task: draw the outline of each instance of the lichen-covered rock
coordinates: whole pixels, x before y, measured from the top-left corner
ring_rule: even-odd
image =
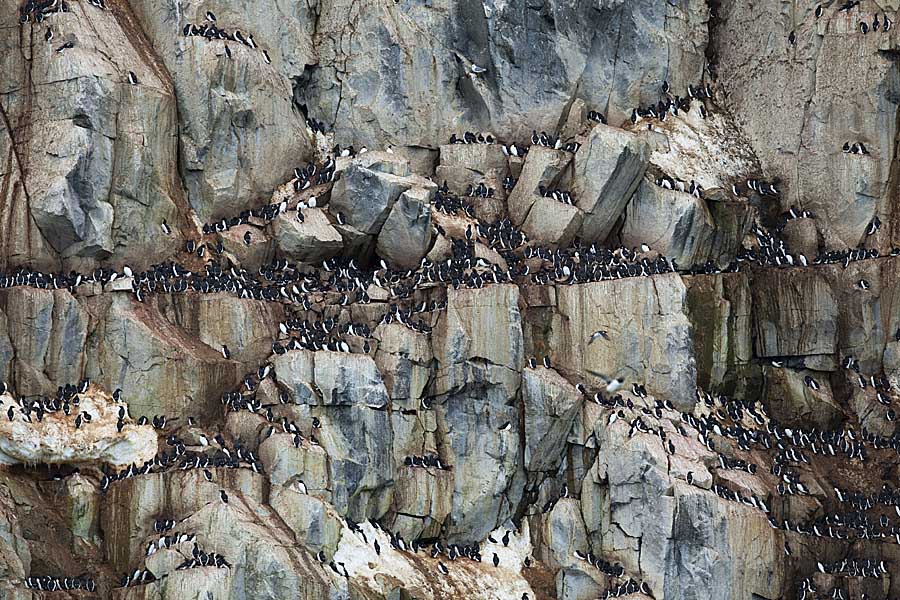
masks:
[[[20,463],[77,464],[100,462],[119,467],[131,464],[140,464],[152,459],[155,453],[155,434],[149,426],[139,426],[127,421],[121,431],[117,431],[119,405],[113,401],[109,395],[91,387],[86,393],[80,395],[80,403],[71,418],[64,413],[56,412],[44,415],[41,420],[26,419],[21,410],[15,408],[16,400],[8,394],[2,396],[3,403],[13,409],[13,418],[0,421],[0,462],[7,465]],[[90,421],[80,422],[79,415],[84,419],[86,414],[90,416]]]

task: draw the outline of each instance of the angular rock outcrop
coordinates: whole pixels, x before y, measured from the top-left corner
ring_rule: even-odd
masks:
[[[304,221],[300,223],[296,218],[290,218],[286,216],[276,219],[273,225],[273,233],[278,253],[295,261],[311,263],[320,263],[340,253],[343,246],[342,238],[335,228],[330,223],[322,210],[314,208],[303,210]]]
[[[632,133],[599,124],[593,128],[575,156],[572,189],[576,199],[576,205],[586,214],[579,234],[583,239],[593,242],[604,241],[621,215],[640,182],[648,164],[651,148],[647,141]]]

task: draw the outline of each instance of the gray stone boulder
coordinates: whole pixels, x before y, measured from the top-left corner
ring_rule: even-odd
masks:
[[[604,241],[623,212],[629,200],[639,185],[648,165],[651,151],[651,145],[638,135],[597,123],[575,155],[572,189],[578,208],[586,214],[579,234],[585,242],[600,242]]]
[[[317,264],[340,253],[343,246],[342,237],[329,221],[322,209],[311,208],[302,211],[304,220],[301,224],[294,216],[282,215],[275,219],[272,226],[276,252],[289,260]]]
[[[521,229],[529,239],[548,244],[566,245],[572,242],[580,230],[584,216],[577,206],[565,204],[552,198],[533,195],[531,207],[525,220],[521,225]]]
[[[438,369],[430,391],[435,396],[438,444],[447,454],[442,456],[453,468],[454,481],[451,513],[444,525],[444,531],[453,540],[481,539],[512,515],[522,491],[519,482],[524,480],[520,458],[518,413],[512,401],[518,393],[523,347],[518,288],[512,285],[493,285],[478,289],[449,290],[448,308],[439,318],[432,335],[432,346]]]
[[[455,475],[450,471],[433,468],[410,467],[399,465],[393,495],[391,531],[399,532],[407,539],[436,536],[440,535],[442,526],[451,514]]]
[[[440,317],[432,333],[432,347],[438,366],[432,391],[436,396],[463,387],[472,382],[502,383],[511,398],[519,388],[519,375],[524,361],[521,316],[518,306],[519,292],[517,286],[504,284],[487,286],[479,289],[448,290],[448,308]]]
[[[554,189],[562,177],[564,171],[571,161],[573,155],[563,151],[541,146],[532,146],[526,157],[515,186],[508,197],[508,207],[510,218],[514,225],[518,226],[525,222],[534,204],[540,199],[539,188],[542,185],[549,189]]]
[[[310,389],[314,391],[309,404],[295,408],[296,421],[302,421],[317,416],[323,425],[315,434],[327,458],[329,501],[340,514],[358,520],[380,517],[386,513],[390,504],[394,467],[392,453],[378,450],[392,445],[392,430],[387,409],[389,399],[382,379],[372,358],[365,355],[323,351],[295,350],[273,358],[274,372],[279,383],[285,385],[295,401]],[[270,462],[280,462],[279,454],[286,452],[287,456],[314,450],[288,448],[281,442],[281,452],[268,453]],[[290,470],[292,464],[300,464],[289,459],[277,482],[282,483],[294,475]]]
[[[311,495],[302,493],[293,485],[273,487],[269,503],[273,510],[291,530],[299,542],[314,552],[322,550],[331,555],[335,552],[343,529],[343,520],[330,505]]]
[[[373,331],[373,336],[378,342],[374,360],[382,376],[393,406],[405,409],[415,409],[419,404],[431,379],[433,354],[428,334],[416,332],[400,323],[381,324]]]
[[[347,224],[364,234],[377,235],[388,216],[392,207],[402,192],[410,188],[412,184],[406,177],[369,169],[358,164],[352,164],[344,171],[332,191],[329,210],[333,215],[342,214]]]
[[[296,102],[318,108],[317,118],[327,118],[338,141],[379,147],[384,144],[434,147],[435,140],[446,140],[452,133],[489,128],[502,139],[526,140],[532,129],[554,131],[574,98],[583,98],[592,108],[609,106],[612,123],[624,122],[632,106],[649,104],[659,99],[659,83],[666,79],[682,96],[688,84],[701,81],[707,38],[708,7],[700,0],[693,0],[677,5],[642,0],[623,9],[622,5],[552,4],[541,14],[521,4],[494,5],[486,16],[483,6],[450,3],[438,12],[430,3],[387,5],[374,12],[347,0],[322,5],[316,22],[317,61],[311,60],[297,87]],[[334,44],[349,25],[356,32],[351,44]],[[469,72],[473,63],[487,69],[477,77]]]
[[[434,407],[437,421],[437,436],[446,455],[442,458],[452,467],[453,481],[451,497],[451,510],[443,525],[443,532],[451,543],[483,539],[493,530],[512,516],[521,497],[525,477],[520,462],[518,413],[503,385],[475,380],[449,393]]]
[[[429,250],[432,236],[431,213],[430,203],[433,189],[413,188],[402,192],[393,206],[378,235],[375,251],[390,264],[400,268],[412,269],[416,267]]]
[[[667,455],[656,435],[642,433],[629,438],[629,424],[620,420],[608,427],[604,418],[595,428],[600,450],[581,487],[581,501],[585,524],[594,552],[609,553],[631,573],[639,573],[657,597],[673,598],[734,599],[777,596],[786,581],[786,569],[776,552],[783,549],[784,534],[771,528],[765,513],[755,508],[721,499],[712,492],[676,479]],[[687,469],[697,473],[703,472],[702,462],[715,459],[714,455],[690,438],[684,438],[667,427],[670,437],[680,449],[677,456],[682,460],[690,458],[695,464]],[[719,556],[748,556],[747,562],[721,561]]]

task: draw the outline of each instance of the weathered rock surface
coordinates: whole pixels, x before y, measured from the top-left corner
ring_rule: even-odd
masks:
[[[650,392],[667,390],[676,404],[687,407],[693,404],[696,386],[696,369],[690,323],[686,315],[686,291],[682,280],[676,275],[659,276],[589,284],[581,286],[562,286],[557,289],[558,304],[553,326],[555,330],[548,343],[555,359],[568,373],[585,373],[585,378],[598,381],[591,371],[611,377],[621,377],[645,382]],[[590,336],[597,330],[607,331],[611,341],[601,339],[589,345]]]
[[[787,18],[771,5],[762,12],[752,11],[746,5],[726,3],[717,12],[712,47],[717,57],[723,98],[771,177],[779,177],[782,183],[782,211],[793,203],[816,214],[815,222],[828,247],[855,247],[863,240],[866,227],[877,214],[885,222],[897,220],[888,183],[894,157],[893,145],[896,136],[897,82],[892,76],[895,32],[875,32],[871,37],[860,33],[859,22],[868,16],[864,7],[858,11],[839,11],[837,6],[827,8],[819,19],[814,16],[815,5],[805,6]],[[844,143],[863,141],[870,155],[851,155],[840,152]],[[836,58],[852,52],[857,58],[854,70],[845,70]],[[772,95],[764,92],[773,81],[785,82],[785,94]],[[795,31],[796,45],[787,43],[790,32]],[[765,72],[766,78],[751,74]]]
[[[165,219],[177,222],[177,206],[182,202],[180,184],[170,169],[177,155],[175,94],[167,74],[145,53],[141,36],[130,36],[128,9],[116,16],[110,11],[101,11],[77,2],[69,13],[57,13],[42,24],[27,24],[19,31],[17,6],[10,2],[0,24],[5,33],[0,38],[3,58],[0,94],[3,98],[3,126],[13,131],[0,139],[0,152],[4,157],[2,193],[4,225],[17,233],[3,237],[3,261],[19,263],[27,257],[48,268],[63,259],[70,264],[95,264],[116,252],[116,262],[130,261],[148,264],[167,255],[169,243],[160,236],[159,224]],[[67,39],[76,45],[66,56],[53,51]],[[37,41],[26,55],[19,51],[20,42],[33,36]],[[127,84],[127,70],[134,71],[143,84],[137,88]],[[51,44],[42,41],[49,27],[60,33]]]
[[[735,250],[748,232],[753,221],[753,214],[747,205],[742,203],[709,203],[686,192],[665,189],[644,178],[628,205],[621,235],[622,243],[630,247],[637,247],[644,243],[684,267],[705,263],[710,259],[724,267],[734,259]]]
[[[788,272],[776,271],[753,286],[755,310],[755,348],[757,355],[764,357],[819,355],[833,354],[836,349],[837,320],[838,308],[828,282],[815,271]]]

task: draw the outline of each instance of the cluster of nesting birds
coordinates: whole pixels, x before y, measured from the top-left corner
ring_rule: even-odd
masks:
[[[664,175],[656,178],[655,181],[656,185],[666,189],[679,191],[689,193],[698,198],[702,197],[703,188],[692,179],[688,184],[683,180]]]
[[[45,0],[40,2],[36,0],[28,0],[20,8],[20,13],[19,22],[23,24],[30,22],[41,23],[46,18],[54,14],[61,12],[66,13],[70,11],[70,6],[66,0]],[[105,3],[101,0],[95,0],[90,3],[105,9]]]
[[[156,577],[150,570],[144,569],[135,569],[134,571],[127,574],[122,577],[119,582],[119,587],[126,588],[133,585],[137,585],[149,583],[156,581]]]
[[[160,550],[173,548],[177,545],[184,543],[190,543],[196,540],[196,534],[176,533],[160,536],[159,538],[150,542],[145,551],[145,557],[151,556]]]
[[[254,50],[260,50],[266,63],[270,65],[271,59],[266,49],[259,48],[254,39],[252,34],[245,34],[239,30],[235,30],[230,33],[227,30],[217,27],[215,15],[212,12],[206,11],[206,22],[199,25],[188,23],[183,26],[182,30],[182,34],[187,37],[197,36],[205,38],[207,40],[221,40],[226,42],[225,47],[225,53],[228,58],[232,58],[232,54],[227,42],[231,41],[239,43]]]
[[[672,95],[668,82],[662,83],[660,99],[656,102],[647,106],[633,108],[630,119],[633,126],[644,119],[651,119],[665,122],[669,115],[675,117],[679,116],[679,112],[689,113],[693,100],[711,99],[713,95],[712,87],[708,84],[694,88],[692,84],[687,87],[687,96]],[[700,102],[700,116],[706,119],[707,111],[705,104]]]
[[[200,442],[201,450],[188,450],[185,442],[175,434],[169,434],[166,439],[166,446],[171,449],[159,453],[152,459],[139,466],[133,464],[119,471],[112,470],[104,465],[100,486],[101,492],[105,493],[113,483],[146,474],[163,472],[173,469],[184,471],[194,469],[203,469],[206,481],[214,480],[210,468],[248,468],[258,473],[262,472],[262,464],[254,452],[243,447],[239,439],[233,449],[229,447],[224,437],[218,434],[214,437],[215,447],[204,436]]]
[[[79,410],[80,402],[79,394],[84,394],[90,386],[90,379],[84,378],[78,385],[68,384],[59,387],[55,396],[14,397],[13,402],[6,410],[6,415],[9,421],[13,421],[19,415],[22,421],[30,423],[41,422],[47,414],[52,414],[62,411],[66,417],[71,416],[72,412],[76,412],[75,418],[76,430],[85,422],[90,423],[93,417],[88,412]],[[7,386],[5,382],[0,382],[0,394],[7,393]],[[4,402],[0,400],[0,407]],[[115,398],[118,399],[118,393]]]
[[[452,470],[451,466],[443,463],[438,455],[432,454],[428,454],[421,456],[416,455],[412,456],[408,456],[404,458],[404,465],[408,467],[433,468],[441,470]]]
[[[468,197],[491,198],[495,196],[495,189],[487,186],[482,181],[476,185],[470,184],[467,187],[465,195]]]
[[[25,588],[43,591],[64,591],[81,590],[92,592],[96,590],[96,585],[94,579],[87,575],[82,575],[75,577],[54,577],[50,576],[28,577],[25,580]]]
[[[472,204],[460,197],[452,195],[447,187],[445,182],[436,192],[434,200],[434,208],[438,211],[450,215],[455,215],[462,213],[468,217],[474,219],[476,215]]]
[[[221,554],[215,553],[207,553],[202,550],[195,543],[192,550],[192,557],[185,560],[175,567],[176,571],[210,566],[218,568],[230,568],[231,564]]]
[[[549,198],[568,205],[573,205],[575,202],[574,197],[570,191],[555,189],[549,189],[543,185],[539,185],[539,192],[542,197]]]

